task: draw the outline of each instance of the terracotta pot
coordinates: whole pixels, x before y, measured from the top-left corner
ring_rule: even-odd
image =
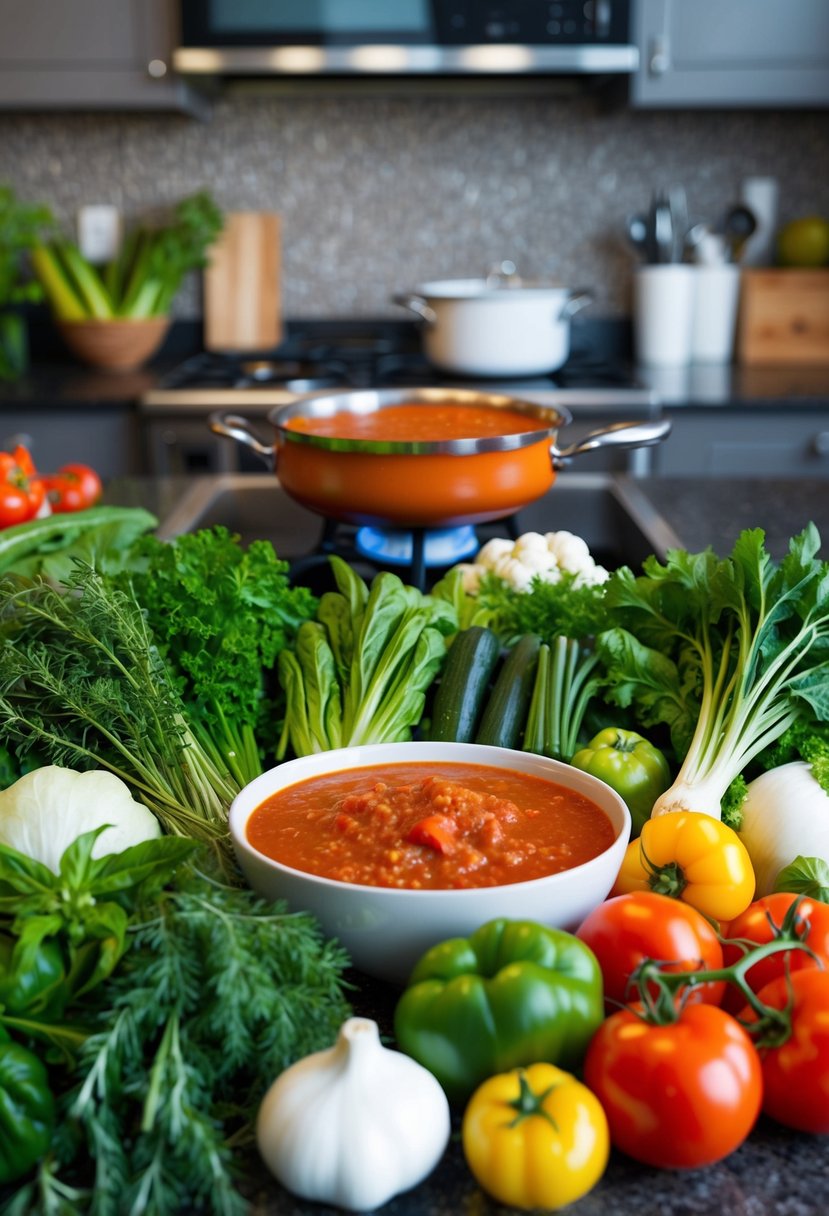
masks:
[[[322,515],[349,523],[408,528],[432,528],[464,523],[474,524],[509,516],[543,495],[552,487],[558,469],[572,457],[603,446],[636,447],[658,443],[671,430],[668,419],[616,424],[605,430],[594,432],[566,449],[556,445],[559,428],[571,421],[568,412],[498,394],[434,388],[411,390],[400,389],[322,393],[270,411],[267,417],[275,432],[275,443],[266,445],[249,428],[246,418],[220,412],[210,415],[210,429],[249,447],[273,467],[282,486],[297,502]],[[488,406],[528,414],[536,429],[484,438],[406,442],[331,437],[292,429],[289,422],[297,418],[329,418],[343,414],[364,414],[399,404]]]
[[[57,326],[67,346],[80,360],[92,366],[113,370],[131,370],[140,366],[150,358],[160,346],[171,323],[167,317],[152,317],[143,319],[116,318],[108,320],[60,321]]]

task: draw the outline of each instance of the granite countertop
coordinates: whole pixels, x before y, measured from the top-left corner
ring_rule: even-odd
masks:
[[[607,1172],[595,1189],[568,1209],[575,1216],[640,1216],[661,1211],[676,1216],[739,1216],[824,1216],[829,1200],[829,1142],[823,1138],[791,1132],[762,1117],[748,1140],[723,1162],[699,1170],[671,1172],[644,1167],[614,1151]],[[641,492],[659,512],[684,546],[694,550],[710,544],[719,552],[727,552],[741,527],[764,526],[770,551],[781,556],[789,538],[813,518],[829,539],[829,482],[754,479],[722,481],[647,478],[635,482]],[[508,1211],[482,1194],[463,1160],[456,1117],[451,1142],[435,1172],[416,1189],[391,1201],[381,1210],[389,1216],[481,1216]],[[245,1187],[257,1216],[319,1216],[334,1209],[294,1199],[254,1163]],[[130,479],[113,484],[108,500],[147,507],[163,518],[190,484],[187,478]],[[383,1033],[390,1036],[396,990],[355,974],[354,1012],[376,1019]]]

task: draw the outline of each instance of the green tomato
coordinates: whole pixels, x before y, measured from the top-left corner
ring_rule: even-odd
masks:
[[[655,801],[671,784],[671,774],[665,755],[637,732],[610,727],[601,731],[583,748],[574,754],[570,762],[574,766],[602,780],[622,797],[630,810],[632,821],[632,836],[638,835],[644,823],[649,817]]]
[[[598,962],[590,949],[572,934],[533,922],[500,918],[484,924],[468,938],[451,939],[433,947],[420,959],[395,1010],[394,1027],[398,1046],[434,1074],[452,1102],[463,1102],[487,1077],[542,1060],[571,1069],[578,1066],[604,1015],[602,976]]]

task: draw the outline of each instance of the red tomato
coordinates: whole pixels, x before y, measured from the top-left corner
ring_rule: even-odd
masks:
[[[747,971],[746,978],[752,991],[756,992],[789,969],[795,971],[829,965],[829,905],[801,896],[797,914],[810,926],[804,939],[818,957],[813,959],[806,951],[796,950],[782,952],[760,962]],[[789,908],[799,896],[789,893],[775,893],[754,901],[745,912],[723,928],[722,937],[729,939],[745,939],[759,946],[775,939],[772,922],[779,927]],[[745,998],[737,986],[728,984],[721,1005],[730,1012],[737,1013],[745,1006]],[[723,944],[724,963],[729,966],[744,956],[739,947]]]
[[[783,1009],[791,1002],[792,1034],[786,1041],[777,1046],[759,1047],[764,1087],[763,1112],[785,1126],[811,1133],[829,1134],[829,971],[813,969],[796,971],[789,977],[781,976],[762,988],[758,996],[763,1003],[776,1009]],[[739,1015],[747,1022],[756,1020],[756,1013],[748,1007]]]
[[[84,507],[92,506],[100,499],[102,492],[102,482],[96,471],[89,466],[78,463],[72,463],[61,466],[58,474],[76,484],[82,496]]]
[[[44,501],[45,489],[37,474],[29,452],[19,445],[13,453],[0,452],[0,528],[24,522],[34,517]]]
[[[86,505],[80,487],[76,481],[59,474],[45,476],[43,480],[48,500],[54,513],[66,513],[78,511],[84,509]]]
[[[762,1094],[761,1060],[748,1034],[734,1018],[710,1004],[686,1005],[675,1022],[661,1026],[648,1023],[629,1008],[608,1017],[592,1038],[584,1063],[584,1080],[605,1108],[613,1145],[640,1162],[663,1168],[695,1168],[721,1160],[739,1147],[753,1127],[760,1110]]]
[[[589,946],[598,959],[603,975],[607,1007],[609,1012],[627,999],[636,1000],[636,993],[626,993],[627,982],[634,969],[646,958],[669,962],[668,971],[719,969],[723,964],[722,950],[716,932],[703,915],[689,904],[654,892],[642,891],[615,896],[598,905],[586,918],[575,934]],[[719,982],[700,985],[687,999],[717,1005],[720,1001],[726,984]]]

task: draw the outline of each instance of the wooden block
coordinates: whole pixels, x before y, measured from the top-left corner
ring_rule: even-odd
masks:
[[[746,364],[829,364],[829,269],[772,269],[768,270],[744,270],[742,275],[737,347],[738,360]]]
[[[267,212],[226,212],[223,232],[210,252],[210,262],[204,273],[204,340],[206,349],[220,351],[266,351],[278,345],[282,338],[280,280],[280,236],[279,215]]]

